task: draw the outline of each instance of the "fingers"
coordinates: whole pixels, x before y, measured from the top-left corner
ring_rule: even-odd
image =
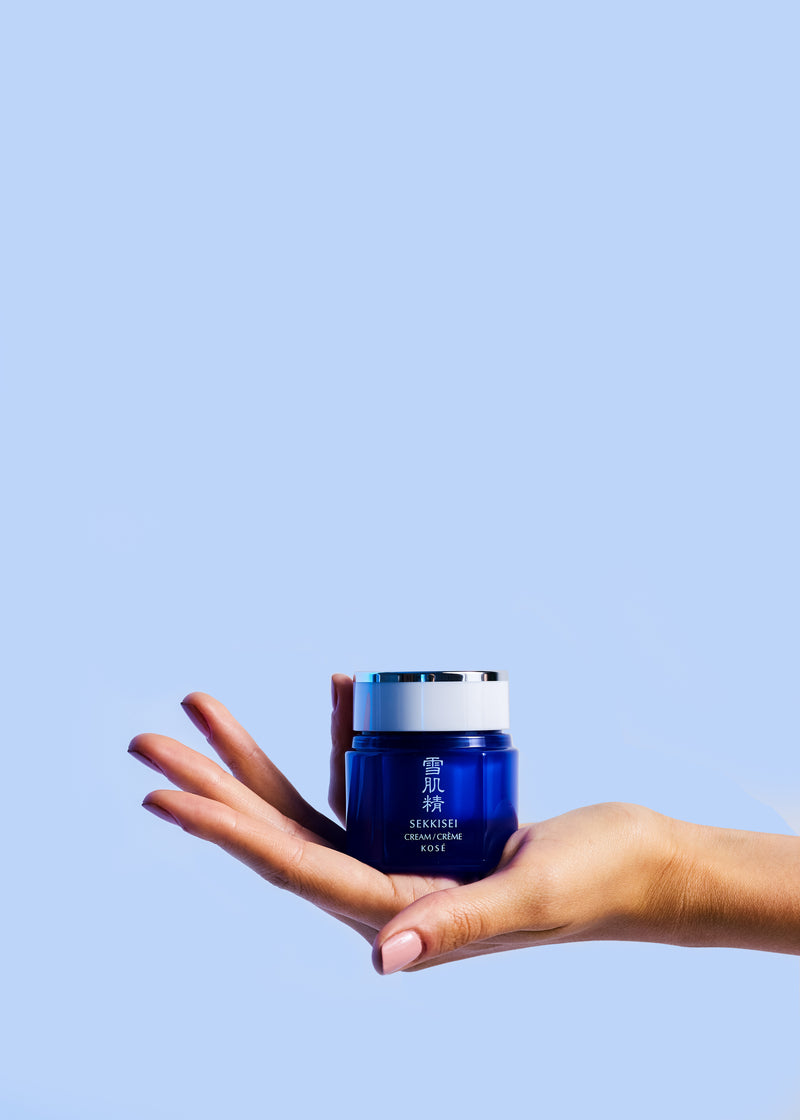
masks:
[[[290,891],[326,910],[348,919],[362,931],[367,925],[376,930],[395,911],[394,892],[388,879],[378,871],[333,849],[309,841],[297,834],[287,833],[215,800],[178,790],[158,790],[148,795],[144,802],[145,807],[164,819],[171,820],[193,835],[216,844],[246,864],[274,885]]]
[[[333,674],[332,679],[332,701],[331,734],[332,746],[330,762],[329,804],[340,821],[344,824],[346,813],[345,774],[345,754],[350,750],[353,736],[353,679],[343,674]]]
[[[184,790],[218,802],[238,812],[262,820],[278,830],[300,836],[307,840],[320,842],[320,838],[314,833],[280,812],[208,757],[169,737],[146,733],[134,737],[128,749],[130,754],[166,777]]]
[[[392,918],[379,933],[373,948],[373,963],[378,973],[387,974],[413,966],[418,967],[513,946],[508,935],[525,935],[515,939],[516,945],[535,942],[542,936],[525,928],[532,914],[536,912],[535,892],[513,861],[508,865],[482,881],[434,892],[419,899]]]
[[[312,807],[278,769],[222,703],[205,693],[193,691],[183,700],[182,705],[190,719],[206,738],[235,776],[254,793],[281,813],[334,846],[342,848],[344,844],[344,832],[338,825]]]

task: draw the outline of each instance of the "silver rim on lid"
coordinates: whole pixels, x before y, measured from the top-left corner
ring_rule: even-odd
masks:
[[[354,675],[354,731],[465,731],[498,730],[508,727],[508,673],[504,671],[464,670],[358,672]]]

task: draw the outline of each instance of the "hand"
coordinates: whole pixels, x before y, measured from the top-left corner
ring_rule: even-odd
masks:
[[[175,740],[152,734],[136,736],[128,750],[181,788],[150,793],[143,806],[194,835],[217,843],[272,883],[300,895],[361,933],[373,946],[373,962],[380,973],[417,969],[487,953],[535,945],[599,939],[654,941],[681,945],[732,946],[800,954],[800,841],[794,836],[753,833],[686,824],[637,805],[610,803],[578,809],[543,822],[522,826],[508,841],[496,871],[480,881],[463,885],[451,878],[382,873],[344,854],[345,830],[308,804],[218,700],[193,692],[182,706],[232,772]],[[344,757],[352,741],[352,680],[334,675],[330,804],[341,821],[344,816]]]
[[[129,746],[130,753],[163,774],[180,789],[154,791],[143,802],[147,809],[198,837],[215,842],[277,886],[291,890],[357,930],[375,947],[374,964],[382,974],[408,967],[419,968],[476,955],[537,944],[601,938],[648,938],[654,918],[654,901],[667,896],[662,872],[671,864],[670,820],[639,806],[612,804],[580,809],[539,824],[524,826],[510,838],[496,872],[478,882],[462,885],[452,878],[382,873],[344,854],[345,831],[307,803],[220,702],[203,693],[191,693],[182,705],[231,772],[176,740],[153,734],[138,735]],[[344,817],[344,756],[352,740],[352,681],[341,674],[333,677],[335,704],[332,721],[330,804],[342,821]]]

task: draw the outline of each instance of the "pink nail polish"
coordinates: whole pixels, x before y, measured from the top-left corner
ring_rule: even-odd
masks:
[[[129,755],[158,773],[163,775],[163,770],[151,759],[147,756],[139,751],[129,748],[128,752]]]
[[[381,949],[381,959],[383,974],[389,974],[395,972],[409,965],[419,957],[423,950],[423,946],[420,936],[414,931],[405,931],[394,935],[385,942]]]
[[[205,738],[209,738],[211,733],[208,725],[204,717],[193,703],[182,701],[181,705],[189,719]]]
[[[173,824],[180,826],[180,822],[170,813],[156,804],[147,802],[143,802],[143,807],[150,812],[161,819]]]

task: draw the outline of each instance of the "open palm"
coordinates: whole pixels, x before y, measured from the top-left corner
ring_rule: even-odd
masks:
[[[378,930],[395,914],[427,893],[458,885],[455,878],[408,875],[386,875],[345,854],[345,831],[340,825],[311,807],[221,703],[205,693],[193,693],[183,701],[186,712],[229,769],[174,739],[150,733],[137,735],[128,751],[180,788],[154,791],[144,800],[145,807],[197,836],[212,841],[253,868],[269,882],[304,897],[354,929],[372,943]],[[340,676],[339,701],[332,717],[331,806],[342,821],[344,817],[344,758],[352,739],[352,681]]]
[[[156,790],[145,798],[144,807],[196,836],[212,841],[254,869],[271,884],[290,890],[347,924],[375,946],[374,960],[380,972],[410,965],[417,967],[527,945],[582,939],[637,936],[637,915],[651,908],[651,888],[664,857],[663,817],[639,806],[612,804],[586,807],[535,825],[522,826],[508,841],[497,869],[481,881],[462,885],[456,878],[383,873],[345,854],[345,829],[309,805],[222,704],[204,693],[191,693],[183,703],[187,713],[229,769],[172,738],[149,733],[136,736],[128,751],[180,788]],[[340,820],[344,820],[344,757],[352,742],[352,680],[344,675],[335,675],[329,803]],[[414,952],[389,966],[387,942],[393,937],[416,939]],[[425,936],[400,932],[411,923],[421,931],[435,909],[437,917]],[[413,965],[419,954],[427,959]]]

